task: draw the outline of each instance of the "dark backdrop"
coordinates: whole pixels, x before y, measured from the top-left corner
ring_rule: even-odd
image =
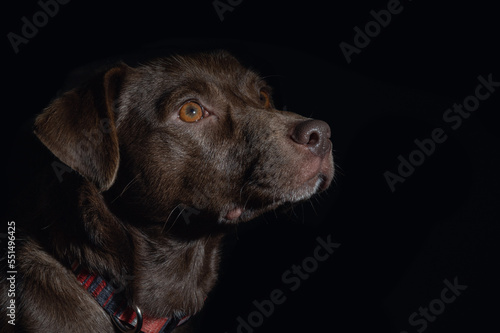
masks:
[[[60,1],[56,9],[52,0],[4,2],[2,12],[3,49],[2,150],[4,173],[5,195],[9,195],[26,166],[17,160],[21,148],[16,142],[22,125],[45,107],[67,80],[67,74],[76,68],[108,59],[164,54],[179,49],[216,47],[229,48],[267,77],[275,88],[278,107],[328,121],[332,129],[337,174],[335,183],[327,193],[284,214],[270,214],[238,228],[238,233],[227,238],[219,285],[209,297],[203,317],[205,332],[409,332],[484,332],[498,330],[499,292],[499,175],[500,165],[497,114],[500,110],[499,38],[500,26],[496,6],[487,2],[437,2],[421,0],[336,2],[327,4],[314,2],[228,0],[214,1]],[[2,213],[7,220],[15,220],[6,206]],[[465,103],[461,116],[452,112]]]

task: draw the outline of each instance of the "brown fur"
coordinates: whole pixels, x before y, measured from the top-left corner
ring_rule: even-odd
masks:
[[[52,102],[35,121],[35,134],[52,154],[48,164],[42,164],[37,186],[43,192],[26,200],[31,209],[17,221],[23,240],[18,241],[17,329],[27,332],[116,332],[111,320],[89,294],[79,285],[69,267],[74,260],[124,289],[128,300],[150,316],[161,317],[184,313],[193,315],[200,310],[207,295],[216,282],[220,241],[231,225],[254,218],[260,214],[284,204],[301,201],[328,187],[334,175],[329,128],[326,123],[275,109],[262,100],[260,90],[271,94],[271,88],[258,76],[225,52],[161,59],[135,69],[121,64],[96,77],[81,87],[66,93]],[[195,100],[207,110],[208,116],[195,123],[185,123],[178,118],[178,110],[187,100]],[[51,160],[61,161],[77,172],[66,173],[61,183],[49,166]],[[6,301],[5,280],[2,276],[2,309]],[[3,314],[0,328],[7,328]]]

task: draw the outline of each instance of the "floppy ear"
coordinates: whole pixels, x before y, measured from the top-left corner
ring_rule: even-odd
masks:
[[[102,191],[109,189],[115,180],[119,163],[119,143],[115,124],[114,105],[127,72],[131,69],[127,65],[122,64],[97,76],[81,87],[67,92],[55,100],[36,118],[34,132],[42,142],[56,157],[96,185]]]

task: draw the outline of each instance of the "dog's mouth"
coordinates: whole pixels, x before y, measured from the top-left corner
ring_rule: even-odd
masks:
[[[305,201],[317,194],[326,190],[330,185],[334,176],[334,166],[331,140],[325,138],[319,148],[310,143],[314,141],[314,133],[309,135],[310,139],[307,145],[292,144],[294,158],[284,158],[277,165],[266,160],[262,163],[263,167],[256,172],[250,174],[249,178],[239,190],[239,195],[232,195],[227,197],[237,199],[234,201],[225,203],[218,212],[218,223],[228,223],[232,224],[251,220],[266,212],[273,210],[285,205],[294,204]]]
[[[332,181],[334,170],[333,172],[333,166],[326,172],[320,172],[304,183],[297,189],[290,191],[283,190],[281,194],[274,198],[269,203],[265,204],[258,208],[235,204],[230,204],[229,207],[222,211],[219,218],[219,223],[235,223],[248,221],[267,211],[275,209],[286,204],[294,204],[308,200],[314,195],[324,191],[329,187]]]

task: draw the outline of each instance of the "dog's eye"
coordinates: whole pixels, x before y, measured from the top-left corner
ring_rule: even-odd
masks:
[[[185,103],[181,108],[179,112],[179,117],[182,121],[187,122],[189,123],[198,121],[202,119],[204,115],[204,111],[202,106],[195,102],[192,101]]]
[[[263,103],[265,108],[269,108],[271,104],[270,100],[270,96],[269,95],[266,91],[262,90],[260,92],[260,99]]]

